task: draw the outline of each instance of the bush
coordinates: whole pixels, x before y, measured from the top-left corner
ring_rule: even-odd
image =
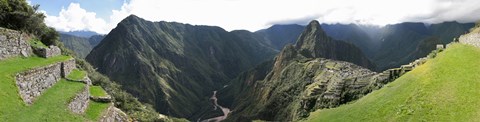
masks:
[[[0,27],[2,27],[20,31],[35,35],[36,37],[40,38],[43,43],[47,45],[59,45],[59,36],[58,32],[56,32],[54,28],[47,27],[44,22],[45,16],[43,13],[38,12],[39,5],[30,6],[25,0],[0,0]]]

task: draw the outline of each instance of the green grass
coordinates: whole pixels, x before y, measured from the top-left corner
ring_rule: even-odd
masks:
[[[76,115],[69,110],[67,106],[70,100],[79,92],[85,87],[85,84],[78,82],[70,82],[62,79],[49,89],[44,92],[32,105],[26,106],[20,98],[15,100],[15,106],[10,106],[2,107],[2,121],[18,121],[22,122],[41,121],[85,121],[82,116]],[[2,101],[2,106],[4,103]]]
[[[11,111],[16,111],[18,107],[25,106],[22,100],[18,94],[18,89],[15,83],[14,78],[14,74],[35,67],[45,66],[56,62],[65,61],[71,58],[67,56],[57,56],[59,57],[54,57],[47,59],[39,57],[21,58],[19,57],[0,61],[0,102],[1,100],[0,109],[0,118],[5,118],[6,113],[7,115]]]
[[[67,77],[67,79],[79,81],[84,79],[86,75],[86,72],[85,71],[81,71],[77,69],[74,69]]]
[[[29,39],[29,44],[34,47],[39,48],[43,47],[44,48],[49,48],[38,39],[34,38],[30,40]]]
[[[100,97],[106,96],[108,95],[101,86],[91,86],[90,89],[90,94],[91,96]]]
[[[91,120],[98,120],[102,114],[104,110],[105,111],[110,105],[110,103],[105,103],[97,102],[90,100],[89,105],[86,111],[86,117]]]
[[[72,58],[68,56],[59,56],[46,59],[39,57],[33,57],[23,58],[19,57],[0,61],[0,121],[17,121],[21,122],[42,121],[86,121],[90,116],[96,114],[91,111],[84,116],[75,114],[70,111],[67,106],[70,100],[79,92],[84,88],[85,84],[78,82],[70,82],[63,79],[44,92],[42,95],[37,98],[33,104],[29,106],[25,104],[18,94],[18,90],[14,80],[14,74],[36,67],[44,66],[58,62],[65,61]],[[99,109],[106,108],[96,104],[92,104],[93,108]]]
[[[307,121],[408,121],[477,121],[480,116],[480,81],[480,49],[472,46],[459,44],[455,44],[437,55],[439,56],[430,60],[425,64],[419,67],[380,89],[369,94],[355,102],[332,109],[319,110],[311,113]]]

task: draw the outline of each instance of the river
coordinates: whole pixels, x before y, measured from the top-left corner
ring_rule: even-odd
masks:
[[[221,109],[224,115],[222,116],[220,116],[204,120],[201,121],[204,122],[219,122],[226,119],[227,118],[229,113],[231,112],[229,108],[227,108],[223,107],[218,104],[216,95],[217,91],[213,91],[213,94],[211,98],[209,98],[213,101],[214,105],[214,110],[217,110],[219,108]]]

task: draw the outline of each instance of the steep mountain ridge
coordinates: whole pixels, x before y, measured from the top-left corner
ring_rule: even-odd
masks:
[[[378,74],[367,69],[349,62],[333,60],[334,59],[342,59],[350,61],[369,66],[368,60],[362,62],[366,57],[362,54],[360,50],[351,44],[332,39],[325,34],[317,21],[312,21],[305,29],[298,39],[296,45],[286,45],[274,60],[259,65],[255,68],[240,75],[236,79],[232,80],[228,86],[220,91],[219,95],[221,104],[233,108],[233,112],[227,119],[230,121],[247,121],[256,119],[260,119],[270,121],[293,121],[308,116],[308,112],[321,108],[328,108],[357,99],[363,95],[381,86],[386,82],[386,78]],[[342,56],[351,56],[338,54],[355,54],[356,56],[347,58]],[[345,49],[340,51],[336,49]]]
[[[473,23],[459,23],[454,21],[452,22],[446,22],[435,24],[427,25],[423,23],[413,22],[407,22],[389,25],[382,27],[364,25],[348,24],[349,25],[341,24],[321,24],[322,28],[326,34],[335,39],[350,43],[361,49],[364,53],[377,67],[374,71],[381,71],[408,63],[418,58],[425,56],[434,49],[433,45],[422,45],[433,41],[445,44],[452,42],[453,38],[457,38],[466,32],[473,26]],[[302,25],[275,25],[269,28],[258,32],[272,32],[267,34],[268,38],[272,39],[281,38],[286,38],[291,36],[279,32],[299,33],[303,30],[291,29],[291,26],[299,28]],[[280,47],[282,44],[295,43],[295,40],[291,40],[287,41],[270,41],[273,43],[278,42]]]
[[[219,27],[209,26],[199,26],[170,22],[152,22],[144,20],[134,15],[131,15],[120,22],[86,58],[92,65],[98,68],[98,71],[108,76],[122,85],[125,90],[137,97],[142,101],[152,104],[160,113],[192,119],[197,119],[195,114],[201,111],[202,108],[209,105],[208,98],[214,90],[218,89],[224,86],[226,82],[236,76],[241,72],[246,70],[266,60],[270,60],[277,51],[265,44],[265,40],[259,36],[246,31],[238,31],[228,32]]]

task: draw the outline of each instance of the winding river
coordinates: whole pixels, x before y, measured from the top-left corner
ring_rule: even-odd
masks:
[[[227,118],[228,114],[231,112],[229,108],[227,108],[223,107],[218,104],[216,95],[217,91],[213,91],[213,94],[211,98],[210,98],[213,102],[215,106],[214,109],[215,110],[217,110],[217,108],[220,108],[222,111],[224,115],[222,116],[220,116],[204,120],[201,122],[219,122]]]

